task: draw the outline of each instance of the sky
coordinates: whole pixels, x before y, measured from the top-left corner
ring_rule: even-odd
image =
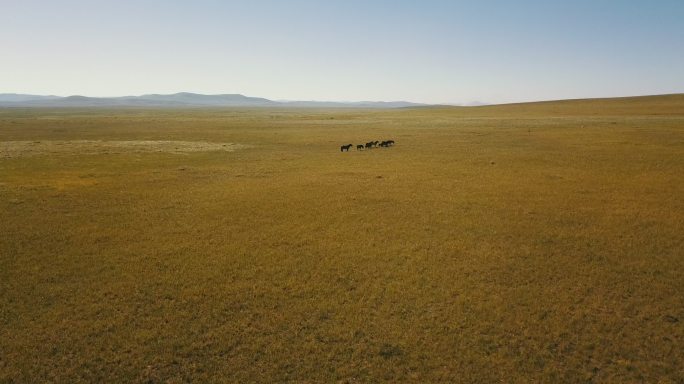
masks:
[[[516,1],[402,0],[224,0],[115,0],[0,0],[0,93],[106,96],[138,95],[152,93],[198,92],[207,94],[236,93],[278,100],[388,101],[401,100],[429,103],[500,103],[539,100],[677,93],[684,93],[684,0],[520,0]]]

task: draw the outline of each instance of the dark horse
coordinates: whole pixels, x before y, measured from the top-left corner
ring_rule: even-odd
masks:
[[[365,148],[369,148],[369,149],[373,147],[374,143],[373,142],[369,142],[365,144]]]
[[[362,144],[360,144],[356,146],[357,151],[358,150],[362,150],[364,149],[364,145]]]
[[[340,147],[342,153],[344,151],[349,151],[349,150],[353,145],[351,144],[347,144],[349,145],[344,145]]]
[[[394,140],[390,140],[386,141],[386,142],[388,146],[394,145],[395,141],[394,143]]]

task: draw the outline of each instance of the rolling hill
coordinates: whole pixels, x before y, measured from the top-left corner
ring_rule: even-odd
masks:
[[[387,102],[374,102],[370,101],[352,102],[298,101],[275,101],[264,98],[246,96],[239,94],[224,94],[210,95],[182,92],[173,94],[149,94],[138,96],[110,97],[91,97],[76,95],[65,97],[12,94],[8,93],[0,94],[0,107],[266,107],[339,108],[398,108],[420,106],[425,104],[412,103],[403,101]]]

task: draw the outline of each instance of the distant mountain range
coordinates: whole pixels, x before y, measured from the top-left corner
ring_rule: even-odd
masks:
[[[210,95],[182,92],[174,94],[151,94],[139,96],[107,97],[89,97],[76,95],[64,97],[6,93],[0,94],[0,107],[293,107],[348,108],[398,108],[428,106],[427,104],[412,103],[403,101],[383,102],[362,101],[358,102],[299,101],[275,101],[263,98],[245,96],[240,94],[226,94]]]

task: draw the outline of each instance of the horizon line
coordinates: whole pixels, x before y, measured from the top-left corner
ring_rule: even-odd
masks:
[[[644,94],[612,96],[598,96],[542,99],[531,99],[519,101],[493,102],[495,103],[476,100],[464,102],[439,102],[435,103],[411,101],[405,99],[383,100],[339,100],[289,99],[271,98],[260,96],[251,96],[241,93],[202,93],[186,91],[179,91],[171,93],[143,93],[138,95],[130,94],[115,96],[90,96],[83,94],[71,94],[67,95],[9,92],[0,92],[0,95],[17,95],[66,98],[71,97],[82,97],[98,99],[114,98],[137,97],[160,95],[164,96],[184,94],[206,96],[223,96],[227,95],[248,97],[251,98],[259,98],[271,101],[284,103],[297,102],[334,103],[348,104],[359,103],[405,103],[420,104],[426,106],[462,106],[467,107],[476,106],[521,104],[528,103],[553,102],[560,101],[586,100],[617,99],[658,96],[663,96],[684,95],[684,91],[672,93],[654,94]]]

